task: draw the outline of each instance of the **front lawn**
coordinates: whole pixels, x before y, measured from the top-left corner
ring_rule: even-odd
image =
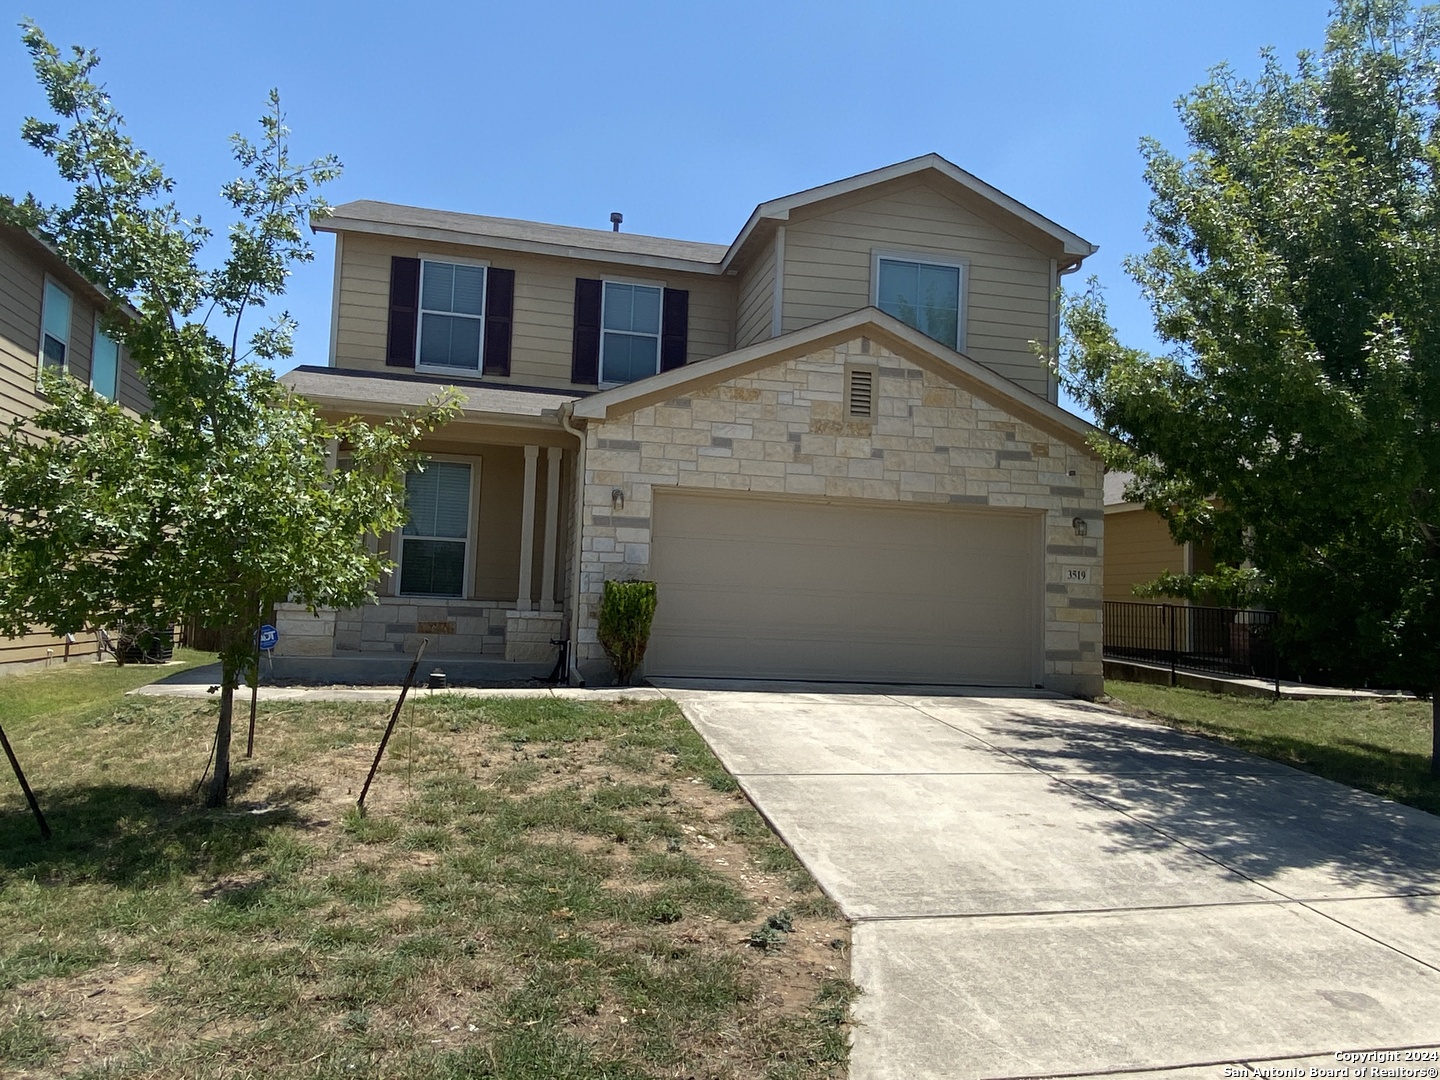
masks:
[[[440,1078],[841,1077],[847,1042],[848,928],[671,703],[432,697],[407,706],[362,818],[352,809],[389,710],[385,703],[262,704],[255,761],[237,760],[228,810],[201,810],[195,787],[210,747],[215,701],[120,698],[113,668],[103,690],[58,684],[98,672],[25,674],[0,681],[1,718],[55,831],[44,843],[11,776],[0,779],[0,1076],[178,1078],[305,1077]]]
[[[1189,689],[1107,680],[1105,690],[1117,707],[1151,717],[1178,728],[1214,737],[1259,755],[1435,813],[1440,813],[1440,783],[1430,777],[1431,709],[1429,702],[1357,700],[1280,701],[1206,693]]]

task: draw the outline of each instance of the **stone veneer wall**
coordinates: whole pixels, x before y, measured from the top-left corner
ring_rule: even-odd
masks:
[[[604,579],[649,576],[653,488],[665,486],[873,500],[1037,509],[1045,513],[1044,684],[1057,691],[1092,696],[1102,692],[1102,463],[864,338],[857,339],[588,427],[584,503],[578,658],[596,671],[603,654],[596,637],[596,612]],[[879,367],[877,418],[872,423],[843,420],[843,371],[846,362]],[[1088,569],[1088,583],[1066,583],[1068,568]],[[624,509],[613,513],[611,491],[618,486],[625,492]],[[1072,521],[1084,518],[1089,535],[1077,537]]]
[[[554,662],[559,649],[549,642],[563,638],[565,631],[564,613],[560,611],[550,612],[513,610],[508,612],[505,627],[504,660],[531,663]]]
[[[334,638],[334,654],[379,653],[413,654],[423,637],[431,638],[427,656],[457,655],[502,658],[505,651],[506,612],[514,608],[514,601],[483,601],[414,597],[381,597],[379,603],[337,611]]]

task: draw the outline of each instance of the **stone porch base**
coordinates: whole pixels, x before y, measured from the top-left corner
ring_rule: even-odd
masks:
[[[513,610],[506,613],[504,633],[504,660],[530,663],[553,662],[557,654],[557,647],[549,643],[564,636],[564,620],[561,612],[520,611]]]

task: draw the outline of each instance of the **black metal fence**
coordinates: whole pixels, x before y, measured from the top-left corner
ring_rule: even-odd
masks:
[[[1246,676],[1277,681],[1279,674],[1279,658],[1274,639],[1279,614],[1267,610],[1203,607],[1161,603],[1104,601],[1104,655],[1107,659],[1128,660],[1170,668],[1173,676],[1179,670]]]

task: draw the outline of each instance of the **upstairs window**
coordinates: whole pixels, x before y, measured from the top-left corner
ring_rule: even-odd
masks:
[[[95,326],[91,370],[91,387],[95,393],[112,401],[116,400],[117,396],[120,361],[120,350],[118,344],[104,332],[97,317]]]
[[[659,367],[661,327],[662,288],[658,287],[606,281],[604,286],[602,320],[602,331],[599,381],[603,385],[627,383],[657,374]]]
[[[71,299],[69,293],[48,277],[45,282],[42,313],[42,325],[40,359],[43,367],[59,371],[67,370],[69,357],[71,313]]]
[[[421,260],[420,307],[417,353],[418,367],[445,370],[480,371],[485,322],[486,270],[485,266]]]
[[[688,353],[689,290],[642,283],[576,278],[571,379],[574,384],[614,386],[650,377],[686,365]]]
[[[468,464],[431,461],[422,470],[409,473],[406,478],[408,518],[401,535],[399,592],[404,595],[462,597],[465,591],[469,541],[471,468]]]
[[[965,267],[959,264],[876,255],[874,268],[875,306],[944,345],[959,351],[963,342],[963,290]]]

